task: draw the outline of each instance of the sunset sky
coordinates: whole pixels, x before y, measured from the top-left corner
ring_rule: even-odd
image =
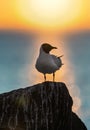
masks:
[[[88,0],[7,0],[0,0],[0,29],[23,29],[28,30],[30,29],[38,31],[47,30],[47,31],[54,30],[58,31],[69,30],[73,30],[77,28],[80,29],[86,29],[90,28],[90,1]]]
[[[38,55],[40,46],[43,42],[47,42],[53,45],[59,48],[51,53],[58,55],[64,54],[62,60],[64,64],[60,71],[56,72],[56,81],[65,82],[69,90],[74,102],[73,109],[80,116],[90,130],[90,86],[90,63],[89,59],[90,55],[90,0],[7,0],[0,0],[0,62],[0,93],[6,92],[23,87],[30,86],[39,82],[43,82],[43,75],[38,72],[34,67],[36,59]],[[52,80],[52,75],[47,77],[48,80]]]

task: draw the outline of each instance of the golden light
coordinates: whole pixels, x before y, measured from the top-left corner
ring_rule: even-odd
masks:
[[[77,1],[79,0],[20,0],[16,1],[18,2],[18,11],[22,17],[23,18],[31,25],[33,25],[38,28],[45,29],[47,26],[47,28],[50,27],[54,29],[56,28],[57,29],[60,27],[70,24],[73,24],[70,22],[75,22],[76,18],[77,20],[79,16],[83,9],[83,1],[81,0]]]
[[[37,83],[45,81],[44,80],[43,74],[39,73],[35,68],[35,64],[36,62],[35,60],[38,56],[39,55],[39,51],[41,44],[45,41],[50,44],[57,47],[59,49],[56,49],[52,51],[51,50],[51,54],[55,54],[57,56],[63,55],[64,54],[63,58],[62,56],[62,61],[64,64],[55,74],[55,81],[58,82],[64,82],[67,86],[69,90],[70,94],[73,98],[74,103],[73,104],[73,108],[72,108],[74,112],[79,113],[80,107],[81,106],[80,93],[78,86],[76,84],[75,79],[75,75],[73,65],[70,61],[69,56],[70,50],[67,51],[67,48],[65,40],[64,42],[60,41],[60,38],[56,37],[53,35],[54,36],[48,35],[49,36],[43,35],[39,37],[38,38],[35,44],[34,44],[36,49],[34,53],[35,59],[34,59],[33,60],[32,65],[27,66],[28,70],[31,70],[29,71],[28,72],[28,76],[30,80],[31,78],[31,74],[33,78],[33,83]],[[51,74],[47,74],[46,77],[47,77],[47,81],[52,81],[53,77],[52,79],[53,75]]]

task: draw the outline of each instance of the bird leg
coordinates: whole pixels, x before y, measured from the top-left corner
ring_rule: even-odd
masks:
[[[46,83],[46,74],[44,74],[44,80]]]
[[[55,73],[53,73],[53,82],[55,82]]]

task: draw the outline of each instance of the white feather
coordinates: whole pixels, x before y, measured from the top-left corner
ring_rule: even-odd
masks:
[[[56,55],[52,55],[48,53],[45,53],[41,47],[39,56],[36,62],[36,69],[40,72],[44,74],[48,73],[49,74],[56,72],[59,68],[60,70],[60,68],[62,65],[61,59],[60,58],[55,56]]]

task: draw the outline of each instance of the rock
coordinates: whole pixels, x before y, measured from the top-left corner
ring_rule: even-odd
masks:
[[[46,82],[39,84],[29,87],[22,89],[15,90],[7,93],[1,94],[0,95],[0,130],[87,130],[84,124],[78,117],[75,113],[72,112],[72,108],[73,102],[71,97],[65,84],[64,83],[56,82]]]
[[[73,112],[72,113],[72,130],[87,130],[86,126],[84,124],[78,116]]]

